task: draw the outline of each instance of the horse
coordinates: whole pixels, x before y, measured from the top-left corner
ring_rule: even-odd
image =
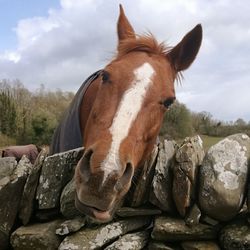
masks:
[[[158,43],[152,34],[137,35],[125,14],[123,7],[120,4],[120,12],[117,24],[118,42],[116,57],[101,70],[95,73],[81,86],[56,132],[52,144],[52,154],[73,148],[83,146],[85,150],[75,169],[75,183],[76,189],[75,206],[81,212],[99,222],[106,222],[112,219],[115,211],[129,190],[134,175],[139,171],[150,154],[156,141],[165,113],[176,99],[174,81],[178,79],[182,71],[187,69],[195,59],[201,45],[202,37],[202,26],[198,24],[184,36],[182,40],[174,47],[168,47],[162,43]]]
[[[11,146],[7,147],[2,150],[2,157],[15,157],[18,162],[22,157],[25,154],[32,164],[34,164],[36,159],[38,155],[41,150],[40,148],[33,144],[28,144],[30,145],[25,145]]]

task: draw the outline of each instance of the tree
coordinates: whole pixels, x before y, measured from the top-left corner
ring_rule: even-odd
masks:
[[[8,136],[14,137],[16,134],[16,118],[17,116],[16,107],[12,97],[8,89],[5,92],[1,90],[0,95],[0,108],[1,112],[0,121],[0,132]]]
[[[215,129],[219,123],[219,122],[212,119],[212,115],[208,112],[205,111],[197,113],[192,113],[192,122],[194,130],[198,133],[203,134],[209,135],[214,133],[216,129]]]
[[[50,113],[47,112],[43,110],[40,110],[34,117],[33,115],[32,122],[33,135],[32,139],[33,143],[35,143],[39,145],[46,145],[50,144],[52,136],[57,123],[56,119],[53,118]]]
[[[162,128],[160,134],[162,136],[169,136],[174,139],[179,138],[183,138],[187,136],[191,136],[193,133],[192,121],[190,112],[185,105],[180,103],[176,101],[165,114],[163,123]]]
[[[32,110],[34,106],[34,104],[32,101],[32,93],[26,88],[24,86],[19,80],[12,81],[12,85],[11,89],[14,100],[16,104],[17,110],[17,136],[16,136],[18,145],[19,144],[27,144],[31,142],[31,121],[34,110]]]
[[[55,128],[60,120],[63,113],[73,98],[74,94],[70,92],[64,92],[59,89],[55,91],[47,91],[43,85],[40,85],[40,88],[34,92],[29,91],[18,79],[12,81],[5,79],[0,81],[0,108],[1,112],[0,119],[0,134],[3,134],[8,137],[12,137],[17,140],[12,140],[19,144],[26,144],[30,143],[43,144],[49,144]]]
[[[248,124],[241,118],[239,118],[235,121],[235,125],[240,127],[245,126]]]

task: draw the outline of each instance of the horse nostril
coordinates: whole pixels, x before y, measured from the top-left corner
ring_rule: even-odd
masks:
[[[131,163],[130,162],[126,164],[126,167],[124,172],[122,176],[123,179],[124,177],[125,181],[127,179],[131,179],[133,174],[133,168]]]
[[[133,176],[134,170],[132,165],[130,162],[126,164],[126,166],[125,170],[120,178],[117,182],[115,187],[118,192],[122,190],[124,186],[128,184],[131,180]]]
[[[87,150],[84,154],[80,161],[80,171],[86,181],[89,179],[90,175],[90,160],[93,153],[93,150]]]

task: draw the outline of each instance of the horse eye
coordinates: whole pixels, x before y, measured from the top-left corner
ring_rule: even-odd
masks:
[[[176,98],[175,97],[172,97],[168,98],[161,103],[167,108],[169,108],[174,102]]]
[[[110,76],[108,72],[107,71],[103,71],[102,76],[102,80],[103,82],[107,82],[109,80],[109,76]]]

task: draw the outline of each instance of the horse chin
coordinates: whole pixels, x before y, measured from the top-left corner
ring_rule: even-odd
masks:
[[[93,207],[85,205],[85,204],[80,201],[76,194],[75,199],[75,205],[79,212],[80,212],[91,218],[94,221],[100,223],[105,223],[110,221],[113,219],[113,215],[115,211],[114,207],[106,211],[103,211]]]

